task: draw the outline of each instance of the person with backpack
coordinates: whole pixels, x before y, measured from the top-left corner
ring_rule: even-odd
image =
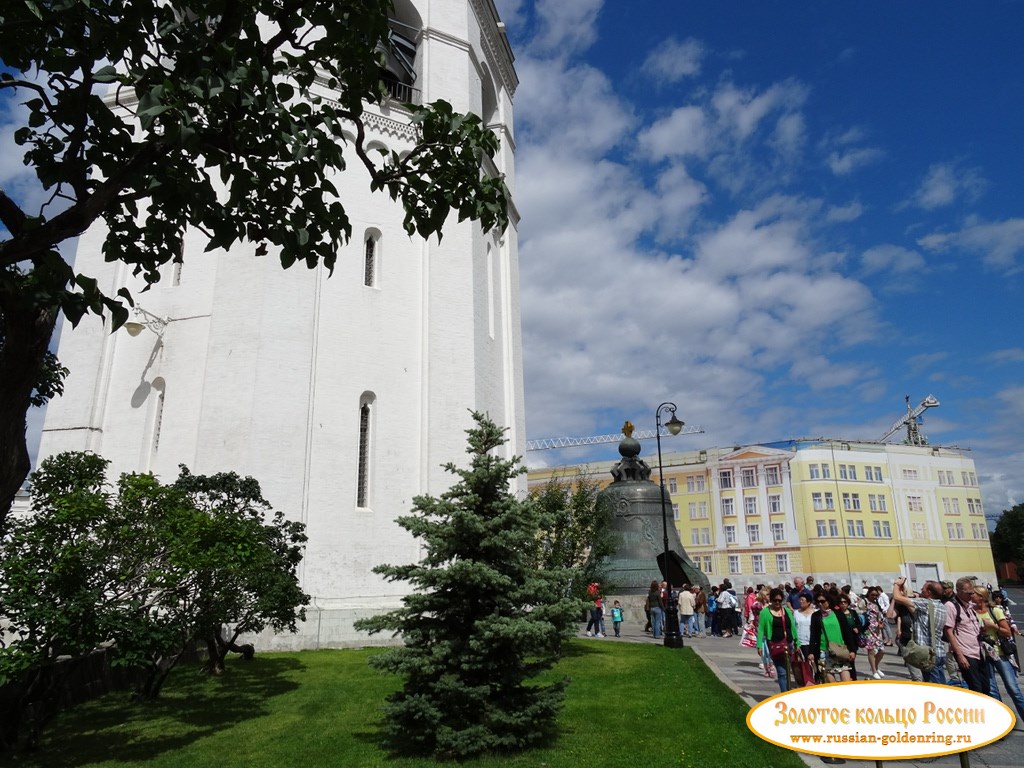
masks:
[[[947,607],[944,626],[945,638],[949,645],[949,650],[956,660],[961,675],[970,690],[985,694],[989,694],[989,668],[980,639],[984,628],[975,610],[973,598],[975,591],[974,581],[967,577],[960,577],[955,584],[955,596]]]
[[[915,647],[930,649],[930,661],[923,666],[912,664],[922,670],[924,681],[946,685],[945,666],[947,647],[942,637],[946,619],[947,606],[942,602],[943,586],[937,581],[926,581],[923,585],[919,596],[912,598],[907,593],[905,577],[900,577],[893,585],[893,599],[897,604],[905,606],[912,613],[911,637],[905,649],[904,656],[905,661],[916,660]]]

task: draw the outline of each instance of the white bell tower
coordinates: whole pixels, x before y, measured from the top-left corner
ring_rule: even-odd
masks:
[[[272,253],[260,257],[250,245],[204,255],[199,238],[185,234],[183,265],[168,269],[161,282],[145,293],[123,265],[104,263],[99,249],[106,233],[98,226],[80,237],[75,270],[97,278],[110,296],[127,284],[143,310],[131,319],[140,325],[111,334],[101,321],[87,316],[76,330],[65,323],[57,355],[71,371],[64,395],[48,405],[39,457],[67,450],[91,450],[112,460],[112,472],[149,471],[171,482],[182,462],[198,475],[230,470],[257,478],[272,506],[306,523],[309,540],[301,570],[303,587],[313,600],[300,635],[261,640],[262,647],[325,647],[366,644],[371,639],[352,630],[352,621],[398,603],[405,585],[386,583],[370,571],[377,564],[411,562],[419,558],[417,543],[393,522],[410,509],[414,495],[441,493],[452,481],[440,465],[464,460],[470,409],[486,412],[509,432],[508,454],[522,454],[525,435],[515,209],[505,233],[483,232],[477,223],[448,221],[442,241],[407,236],[402,227],[402,209],[385,194],[369,192],[369,177],[354,155],[336,183],[353,226],[353,239],[339,255],[334,274],[297,265],[285,271]],[[515,192],[512,99],[517,84],[512,54],[492,0],[396,0],[385,80],[396,99],[366,110],[367,143],[400,152],[411,148],[415,139],[401,102],[449,101],[457,111],[479,113],[502,144],[490,173],[502,173]]]

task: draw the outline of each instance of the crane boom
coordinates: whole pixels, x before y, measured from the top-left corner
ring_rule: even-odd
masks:
[[[905,398],[907,410],[906,414],[895,422],[890,429],[878,442],[884,442],[901,428],[907,426],[907,434],[906,443],[913,445],[927,445],[927,438],[919,431],[918,418],[929,408],[939,406],[940,402],[932,395],[928,395],[917,407],[911,409],[909,394]]]
[[[623,438],[623,434],[621,433],[581,437],[569,437],[547,438],[526,441],[526,451],[542,450],[620,442]],[[634,432],[633,437],[639,440],[652,439],[657,436],[655,430],[643,430]],[[702,434],[705,430],[700,426],[685,426],[678,434]],[[662,437],[672,437],[671,433],[664,429],[660,432]]]

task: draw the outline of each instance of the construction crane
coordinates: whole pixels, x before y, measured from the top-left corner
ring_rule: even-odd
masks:
[[[569,437],[547,438],[527,441],[526,446],[527,451],[543,450],[619,442],[623,439],[623,432],[613,434],[583,437]],[[653,439],[657,436],[655,430],[647,430],[643,431],[635,431],[632,437],[639,440],[648,439]],[[685,426],[678,434],[703,434],[705,430],[700,426]],[[664,428],[661,433],[661,437],[672,437],[671,433]]]
[[[890,429],[878,442],[884,442],[901,428],[906,426],[907,436],[904,442],[909,445],[923,446],[928,444],[927,438],[920,430],[921,415],[929,408],[939,406],[940,402],[933,395],[928,395],[917,407],[912,409],[910,405],[910,398],[908,394],[905,398],[907,413],[893,424]]]

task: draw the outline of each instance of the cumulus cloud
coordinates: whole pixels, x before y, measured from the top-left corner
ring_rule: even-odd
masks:
[[[881,149],[869,146],[862,146],[865,140],[865,132],[859,127],[852,127],[840,133],[827,136],[820,142],[819,149],[825,157],[825,164],[835,176],[847,176],[862,168],[880,161],[885,155]]]
[[[938,163],[932,165],[917,189],[905,205],[912,205],[925,210],[931,210],[951,205],[959,200],[973,202],[980,198],[988,184],[978,168],[960,167],[957,163]]]
[[[936,232],[918,239],[918,244],[929,250],[937,252],[957,251],[980,257],[985,265],[997,271],[1008,274],[1018,273],[1021,268],[1020,260],[1024,250],[1024,218],[1015,218],[994,222],[988,222],[971,218],[958,232]]]
[[[570,3],[563,0],[535,0],[535,12],[539,19],[538,33],[530,42],[528,48],[533,54],[553,55],[557,58],[564,58],[582,52],[591,46],[597,37],[597,18],[604,0],[574,0]]]
[[[926,264],[924,258],[917,252],[904,247],[890,244],[882,244],[866,250],[861,256],[861,263],[864,274],[868,275],[886,272],[898,275],[921,272]]]
[[[826,220],[832,223],[842,223],[856,220],[862,216],[864,212],[864,206],[860,203],[855,201],[843,206],[831,206],[826,213]]]
[[[1024,348],[1018,347],[999,349],[986,356],[986,359],[998,363],[1011,363],[1024,362]]]
[[[705,158],[712,148],[713,128],[702,106],[689,105],[677,108],[668,115],[652,124],[640,132],[637,141],[640,150],[649,160],[658,161],[668,158],[679,158],[691,155]]]
[[[692,38],[682,41],[672,37],[660,44],[648,55],[641,68],[644,73],[663,82],[674,83],[700,73],[703,60],[706,55],[706,48],[702,42]]]

